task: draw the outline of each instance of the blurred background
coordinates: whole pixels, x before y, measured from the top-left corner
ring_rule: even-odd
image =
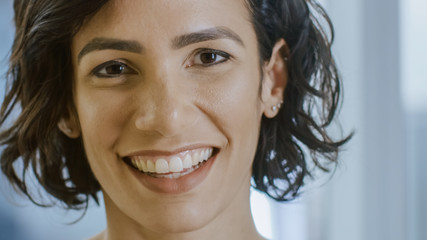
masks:
[[[427,240],[427,129],[427,13],[427,0],[322,0],[323,4],[333,21],[336,34],[334,52],[344,81],[344,98],[340,119],[343,134],[354,130],[356,135],[341,154],[341,162],[332,179],[325,177],[307,185],[301,198],[286,204],[275,203],[254,191],[251,198],[254,217],[259,231],[268,238],[282,240]],[[92,203],[86,215],[78,223],[70,224],[80,217],[81,213],[57,209],[42,209],[13,193],[3,177],[0,177],[0,240],[15,240],[86,239],[101,231],[105,226],[103,207]],[[4,75],[14,32],[12,21],[12,0],[0,1],[0,98],[4,96]],[[337,137],[341,137],[341,130],[334,130]]]

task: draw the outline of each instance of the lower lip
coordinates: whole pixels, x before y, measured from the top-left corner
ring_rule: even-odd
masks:
[[[176,179],[162,178],[158,178],[150,176],[139,171],[129,166],[132,173],[143,185],[152,191],[165,194],[178,194],[187,192],[193,189],[197,186],[202,183],[207,176],[216,158],[217,154],[209,159],[201,166],[197,169],[190,173]]]

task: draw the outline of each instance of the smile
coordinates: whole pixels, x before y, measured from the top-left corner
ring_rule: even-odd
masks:
[[[159,157],[137,155],[129,157],[129,162],[133,167],[141,172],[146,174],[152,177],[159,178],[163,178],[176,179],[191,173],[202,166],[205,162],[213,156],[214,152],[214,148],[198,148],[200,149],[187,150],[174,155],[166,156],[157,156]]]

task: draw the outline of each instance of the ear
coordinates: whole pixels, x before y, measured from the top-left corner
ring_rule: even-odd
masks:
[[[65,116],[61,117],[61,118],[58,123],[58,127],[60,130],[62,132],[67,136],[70,138],[76,138],[80,137],[80,125],[78,120],[77,113],[74,111],[68,111],[69,113]]]
[[[264,65],[263,72],[264,76],[262,84],[262,98],[263,112],[266,117],[271,118],[275,117],[278,113],[283,102],[285,88],[286,88],[288,78],[288,74],[286,64],[287,54],[289,50],[284,39],[279,39],[281,40],[277,41],[273,48],[271,57],[269,61]]]

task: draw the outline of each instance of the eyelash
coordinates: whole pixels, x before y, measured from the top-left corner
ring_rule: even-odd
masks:
[[[209,67],[226,62],[231,59],[231,55],[225,52],[218,50],[206,48],[202,48],[204,49],[199,49],[194,53],[190,59],[190,62],[185,65],[186,68],[191,67]],[[114,78],[119,77],[126,74],[137,74],[137,71],[130,67],[125,63],[121,61],[117,60],[112,60],[101,64],[93,69],[91,73],[95,76],[99,78]],[[211,58],[213,56],[213,62],[204,64],[201,59],[198,59],[201,63],[196,63],[197,61],[197,56],[201,57],[203,53],[204,54],[211,54]],[[120,69],[109,69],[112,70],[118,70],[122,72],[114,74],[107,72],[109,67],[120,67]],[[217,60],[218,56],[222,59]]]
[[[231,56],[231,55],[225,52],[218,50],[207,48],[202,48],[204,49],[200,49],[196,50],[196,53],[190,58],[190,62],[186,64],[185,68],[186,67],[195,67],[193,66],[200,67],[211,67],[211,66],[226,62],[226,61],[230,60]],[[200,56],[203,54],[210,54],[214,55],[214,61],[216,62],[204,64],[202,63],[194,63],[196,62],[195,58],[198,56]],[[221,60],[217,60],[217,59],[219,55],[222,59]]]
[[[119,77],[125,74],[134,74],[138,73],[126,64],[121,61],[116,60],[112,60],[107,62],[103,63],[92,70],[92,74],[97,77],[104,78],[112,78]],[[108,73],[106,72],[108,67],[119,67],[122,69],[114,69],[122,72],[115,74]],[[102,73],[103,70],[106,73]]]

